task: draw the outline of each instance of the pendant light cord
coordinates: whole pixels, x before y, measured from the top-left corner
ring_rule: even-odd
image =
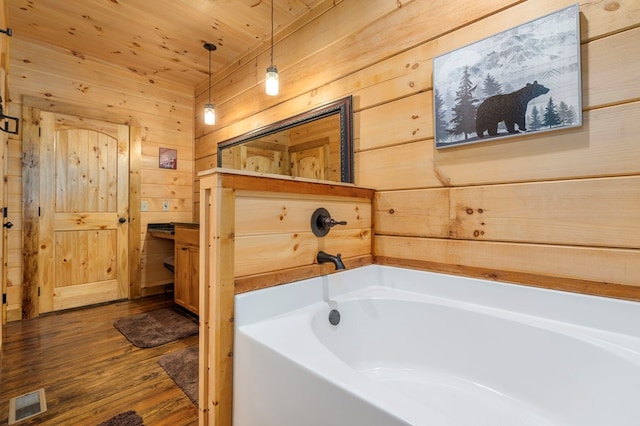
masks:
[[[209,50],[209,60],[208,85],[208,103],[211,104],[211,50]]]
[[[271,51],[270,53],[271,65],[273,68],[273,48],[274,42],[273,38],[274,30],[274,0],[272,0],[271,3]]]

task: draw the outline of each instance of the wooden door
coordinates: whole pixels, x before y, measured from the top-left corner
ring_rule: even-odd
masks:
[[[326,157],[327,153],[324,146],[320,146],[318,147],[310,148],[300,151],[290,152],[291,158],[291,175],[295,177],[302,177],[316,179],[330,179],[329,174],[327,170],[328,164]]]
[[[129,293],[128,255],[129,187],[129,127],[120,125],[46,112],[40,112],[39,226],[38,281],[40,286],[39,313],[127,298]]]
[[[5,266],[7,257],[8,242],[7,237],[7,229],[12,225],[7,219],[6,214],[2,214],[2,231],[0,235],[0,289],[2,297],[0,304],[0,349],[2,348],[3,336],[3,326],[6,322],[7,298],[7,271]],[[3,176],[2,188],[0,188],[0,207],[5,213],[7,206],[7,180],[7,144],[8,136],[6,132],[1,132],[0,139],[1,146],[0,151],[0,176]],[[3,111],[6,111],[7,105],[5,101],[5,81],[6,76],[4,63],[0,63],[0,95]]]
[[[242,145],[233,148],[234,152],[234,161],[233,168],[241,170],[248,170],[253,172],[288,175],[288,161],[286,147],[272,143],[259,143],[253,142],[248,145]]]

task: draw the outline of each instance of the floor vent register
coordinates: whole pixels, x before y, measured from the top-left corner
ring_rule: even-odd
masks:
[[[33,391],[17,397],[11,398],[9,402],[9,413],[8,424],[11,425],[31,417],[42,413],[47,410],[44,389],[40,389]]]

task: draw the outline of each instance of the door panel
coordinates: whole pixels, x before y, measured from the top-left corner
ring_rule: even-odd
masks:
[[[326,155],[324,147],[319,147],[291,153],[292,171],[292,176],[297,177],[301,177],[317,179],[328,179],[325,172],[326,164]]]
[[[39,308],[40,312],[63,309],[120,299],[128,297],[128,176],[129,152],[128,127],[45,112],[41,112],[41,131],[40,163],[54,165],[40,169],[40,203],[41,209],[39,235],[41,250],[38,257],[41,292]]]
[[[59,231],[55,232],[56,273],[55,282],[57,288],[93,282],[116,280],[117,276],[116,260],[117,240],[117,232],[113,230],[92,230],[90,231]],[[95,253],[101,253],[96,257]]]
[[[55,131],[56,179],[56,213],[83,212],[115,212],[117,197],[117,159],[118,147],[116,138],[90,130],[78,129],[67,129]]]
[[[295,144],[289,147],[289,151],[291,160],[291,176],[318,179],[331,180],[331,171],[329,154],[330,152],[330,139],[327,137]]]

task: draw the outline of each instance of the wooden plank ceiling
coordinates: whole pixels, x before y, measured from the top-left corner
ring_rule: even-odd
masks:
[[[52,45],[68,50],[81,57],[91,57],[124,67],[142,76],[166,79],[193,87],[205,79],[208,72],[208,52],[202,47],[205,42],[214,43],[218,49],[212,53],[212,69],[213,73],[226,67],[269,40],[271,33],[271,2],[267,0],[8,0],[8,26],[13,32],[13,37],[33,42]],[[278,32],[326,1],[324,0],[274,0],[274,32]]]

